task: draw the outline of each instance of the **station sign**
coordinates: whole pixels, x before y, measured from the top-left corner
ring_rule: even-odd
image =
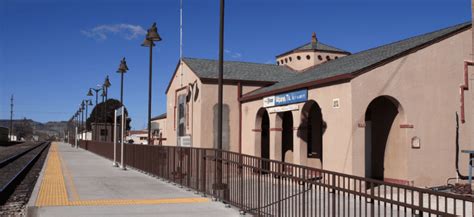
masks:
[[[263,107],[268,107],[279,106],[303,102],[307,101],[308,96],[308,92],[307,89],[302,89],[304,90],[301,90],[285,93],[272,96],[263,98]]]
[[[270,113],[276,113],[290,111],[298,110],[299,108],[299,106],[297,105],[287,105],[285,106],[281,106],[269,108],[268,111]]]

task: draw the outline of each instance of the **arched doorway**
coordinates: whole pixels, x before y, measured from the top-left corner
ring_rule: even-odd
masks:
[[[313,100],[309,100],[303,107],[302,112],[301,128],[304,130],[298,132],[298,136],[302,139],[305,144],[307,148],[308,165],[317,168],[322,168],[323,158],[323,135],[326,128],[326,124],[323,120],[321,109],[319,105]]]
[[[281,158],[283,162],[293,162],[293,116],[291,111],[287,111],[282,113],[281,112],[282,122],[282,158]]]
[[[397,117],[399,114],[400,105],[396,99],[388,96],[380,96],[371,101],[367,109],[365,115],[365,177],[384,181],[387,171],[385,171],[387,154],[386,150],[391,146],[395,145],[393,139],[389,138],[399,138],[402,136],[393,134],[398,134],[397,125],[399,125]]]
[[[261,108],[257,113],[256,122],[256,129],[260,129],[260,135],[256,135],[256,146],[259,146],[257,152],[259,152],[261,158],[266,159],[270,159],[270,128],[269,117],[268,113],[265,108]],[[264,160],[262,164],[262,168],[267,170],[270,169],[270,162]]]

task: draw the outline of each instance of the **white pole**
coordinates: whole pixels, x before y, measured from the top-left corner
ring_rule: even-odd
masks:
[[[79,128],[75,127],[75,147],[78,148],[78,129]]]
[[[116,151],[117,139],[116,120],[117,116],[117,112],[115,109],[114,114],[114,130],[113,137],[114,135],[113,142],[113,166],[115,167],[119,166],[118,165],[116,161]]]
[[[180,71],[180,86],[183,86],[183,66],[182,62],[183,56],[183,5],[182,0],[180,0],[180,66],[181,64]]]
[[[124,112],[124,107],[122,107],[121,112],[122,112],[121,119],[121,169],[126,170],[126,167],[124,163],[124,128],[125,128],[124,124],[125,120],[124,122],[125,117]]]

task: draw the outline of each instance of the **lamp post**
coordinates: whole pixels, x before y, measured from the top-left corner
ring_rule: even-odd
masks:
[[[123,86],[124,74],[129,70],[127,65],[125,57],[124,56],[120,63],[119,68],[118,67],[117,73],[120,73],[121,75],[121,82],[120,99],[121,104],[122,108],[124,106],[123,99]],[[121,125],[122,123],[122,128],[124,127],[123,122],[124,124],[124,118],[126,117],[120,117],[122,118]],[[121,139],[123,139],[123,135],[121,135]]]
[[[224,14],[225,2],[224,0],[220,0],[220,12],[219,35],[219,48],[218,71],[218,123],[217,146],[217,154],[218,159],[217,163],[216,186],[216,190],[224,190],[227,188],[222,183],[222,159],[220,159],[222,156],[222,150],[223,146],[222,144],[223,140],[222,131],[223,121],[222,117],[223,103],[223,74],[224,42]]]
[[[121,61],[118,69],[117,72],[121,74],[121,85],[120,100],[122,108],[122,110],[124,110],[123,97],[123,82],[124,74],[128,71],[128,67],[126,63],[125,56]],[[126,170],[126,166],[125,165],[123,156],[124,156],[125,151],[124,140],[123,142],[124,137],[125,119],[124,115],[122,115],[121,118],[121,131],[120,135],[121,147],[121,160],[122,164],[121,165],[121,169]]]
[[[93,96],[95,95],[91,92],[93,91],[95,92],[96,100],[95,99],[95,104],[97,109],[95,115],[95,121],[96,125],[95,130],[95,135],[96,135],[94,139],[97,140],[97,127],[98,111],[98,106],[97,108],[98,102],[98,92],[101,91],[101,88],[89,88],[89,90],[87,94],[87,96]]]
[[[148,109],[148,144],[151,145],[151,115],[152,95],[152,52],[153,48],[155,45],[154,41],[160,41],[162,40],[160,36],[157,31],[156,23],[155,21],[150,29],[148,29],[146,37],[143,43],[142,42],[142,46],[147,47],[149,47],[149,78]]]
[[[108,138],[108,131],[107,108],[108,93],[108,89],[111,85],[111,84],[109,80],[109,76],[107,75],[103,84],[103,89],[104,87],[103,94],[104,95],[105,95],[104,112],[104,122],[106,126],[107,132],[107,134],[105,136],[105,142],[107,142]]]
[[[87,125],[88,111],[88,107],[91,106],[92,106],[92,101],[88,99],[87,100],[83,100],[83,104],[85,104],[85,128],[84,126],[85,130],[86,139],[87,141]]]
[[[81,140],[83,140],[83,132],[82,134],[84,127],[84,111],[85,107],[84,109],[85,106],[83,101],[80,106],[80,109],[79,110],[81,114],[81,123],[80,130]]]
[[[78,112],[77,110],[74,116],[75,121],[73,122],[75,122],[74,127],[74,135],[75,133],[74,140],[74,145],[77,149],[78,144],[77,143],[78,137],[77,133],[78,135]]]
[[[102,122],[101,126],[104,126],[106,131],[107,131],[106,125],[105,122],[105,110],[106,109],[102,109]],[[101,93],[103,108],[104,108],[105,102],[105,88],[106,87],[102,86],[102,93]],[[102,130],[105,129],[101,127],[101,131],[100,134],[102,137]],[[104,136],[108,133],[106,132]],[[105,136],[103,141],[105,141]]]

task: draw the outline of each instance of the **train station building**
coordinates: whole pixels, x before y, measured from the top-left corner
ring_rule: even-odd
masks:
[[[255,156],[407,185],[430,186],[445,184],[447,178],[456,177],[456,142],[458,137],[459,150],[474,149],[473,109],[474,97],[470,82],[473,78],[472,57],[472,28],[470,22],[456,25],[352,54],[334,45],[329,45],[320,40],[316,34],[308,35],[308,43],[276,56],[276,64],[225,61],[224,68],[223,149]],[[178,64],[166,90],[166,113],[156,119],[165,145],[173,145],[212,148],[217,146],[217,60],[184,58]],[[461,173],[467,173],[468,155],[459,154],[459,165]]]

